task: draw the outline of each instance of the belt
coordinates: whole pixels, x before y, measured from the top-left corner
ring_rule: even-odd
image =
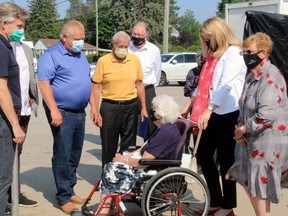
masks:
[[[145,87],[146,91],[147,89],[154,88],[154,85],[152,84],[148,84],[150,85],[146,85]]]
[[[84,113],[85,111],[85,109],[81,109],[75,110],[63,108],[59,108],[59,110],[62,110],[66,112],[77,113]]]
[[[137,100],[137,98],[134,98],[134,99],[123,101],[118,101],[107,99],[102,99],[103,102],[106,102],[111,104],[115,104],[121,106],[129,105],[136,102]]]

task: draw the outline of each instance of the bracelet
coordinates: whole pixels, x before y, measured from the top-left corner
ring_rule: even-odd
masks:
[[[242,125],[240,128],[240,129],[244,134],[245,132],[244,131],[245,125]]]

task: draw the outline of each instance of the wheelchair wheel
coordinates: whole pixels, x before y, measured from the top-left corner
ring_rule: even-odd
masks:
[[[188,216],[199,215],[199,211],[203,215],[207,215],[210,202],[210,195],[207,187],[203,179],[194,172],[188,169],[177,167],[171,167],[161,171],[151,178],[145,187],[143,193],[141,202],[142,212],[144,216],[164,216],[168,215],[183,216]]]

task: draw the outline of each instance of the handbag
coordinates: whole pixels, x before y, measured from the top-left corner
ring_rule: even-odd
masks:
[[[196,155],[199,144],[201,138],[202,132],[202,130],[199,130],[196,141],[195,146],[194,143],[194,138],[192,133],[191,132],[189,144],[188,148],[184,148],[184,153],[183,151],[181,162],[182,162],[181,167],[189,169],[196,173],[197,173],[197,162]],[[191,144],[194,147],[192,148],[191,149]],[[190,150],[193,149],[193,151]]]
[[[181,167],[188,169],[190,168],[190,165],[192,161],[192,152],[190,148],[191,147],[184,147],[184,149],[181,160]]]

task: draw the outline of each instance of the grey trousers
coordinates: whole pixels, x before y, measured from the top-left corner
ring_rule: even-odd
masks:
[[[0,112],[0,216],[2,216],[5,214],[5,210],[7,202],[8,196],[7,192],[12,182],[12,172],[14,159],[15,151],[15,144],[12,139],[12,133],[11,126],[9,122],[3,113],[1,109]]]

